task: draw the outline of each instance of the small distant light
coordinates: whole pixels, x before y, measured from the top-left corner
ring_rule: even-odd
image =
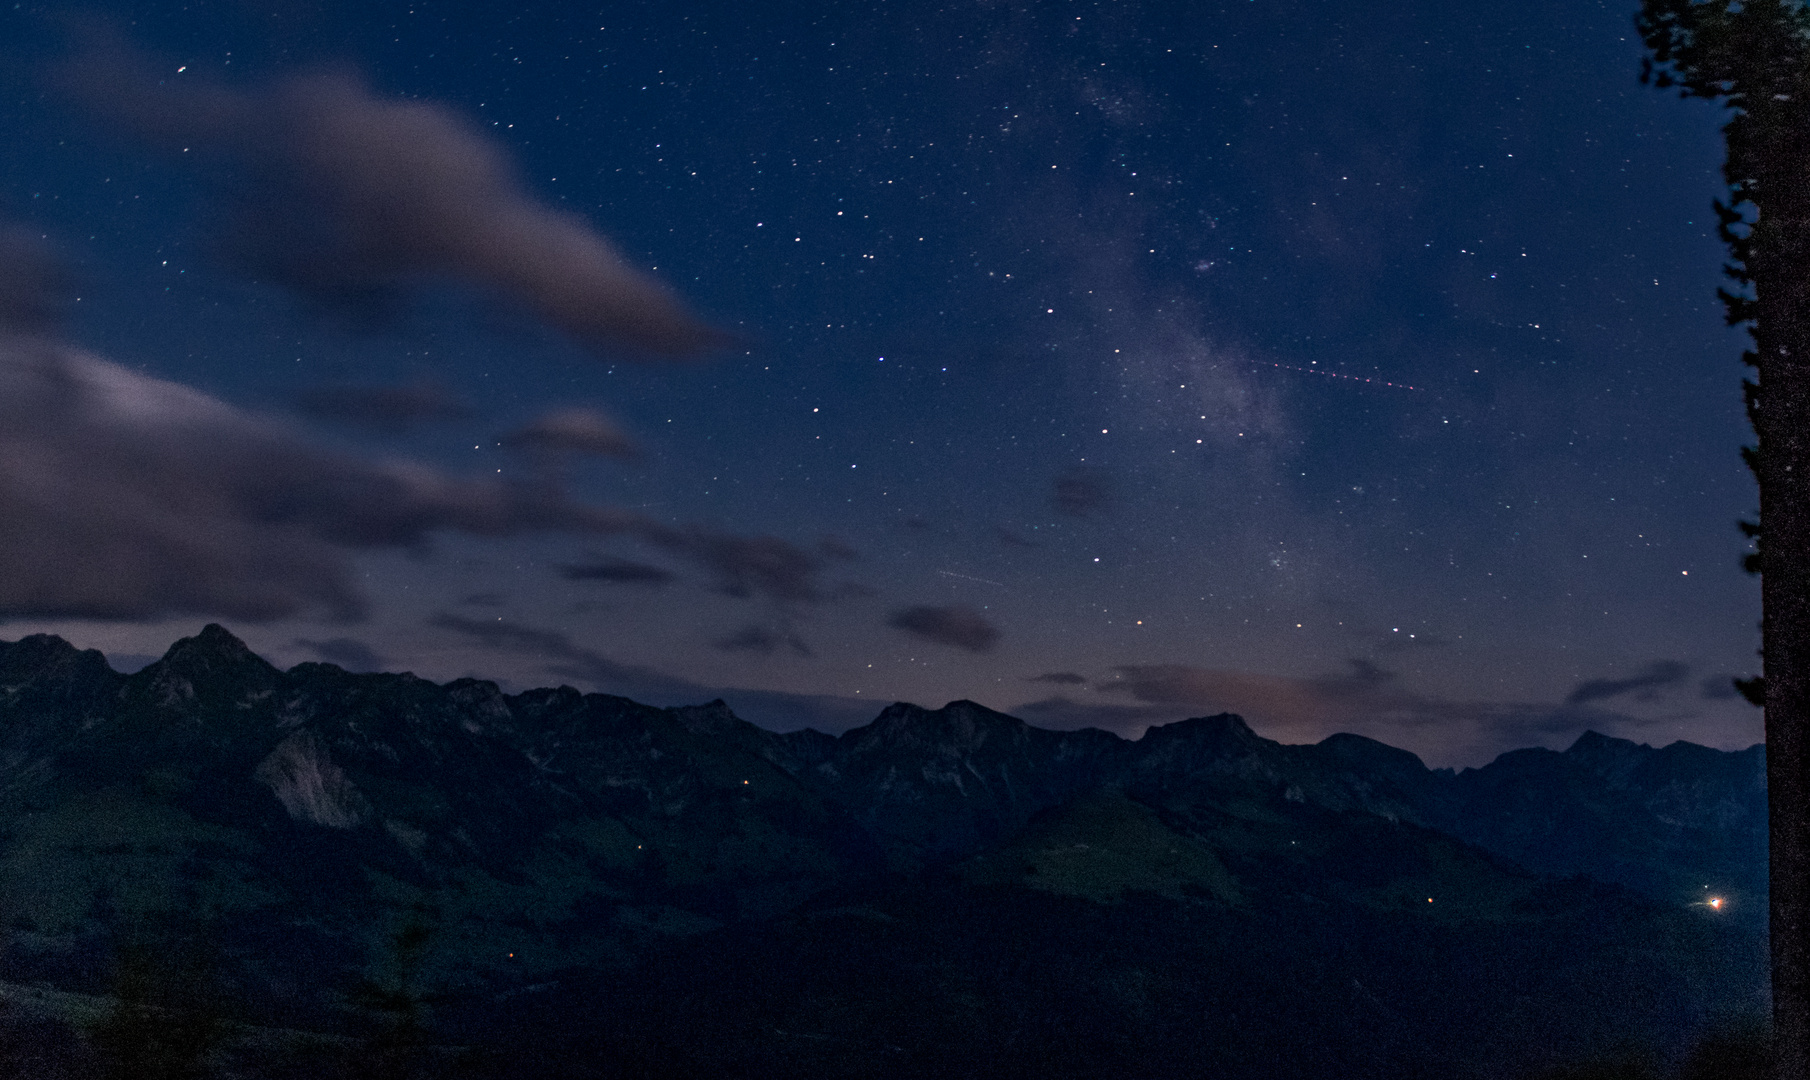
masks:
[[[1723,898],[1717,897],[1712,897],[1708,902],[1709,906],[1715,910],[1719,910],[1724,902]]]
[[[1430,897],[1426,899],[1428,903],[1434,903],[1433,898]]]

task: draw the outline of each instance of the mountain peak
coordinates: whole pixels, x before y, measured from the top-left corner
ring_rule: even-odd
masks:
[[[896,702],[888,707],[870,724],[844,734],[861,743],[878,742],[897,746],[933,743],[960,750],[971,749],[994,738],[1013,738],[1029,727],[1022,720],[994,711],[967,699],[951,701],[940,709],[928,710],[909,702]]]
[[[674,707],[668,710],[684,727],[694,735],[707,736],[721,735],[742,725],[744,721],[737,717],[721,697],[701,705]]]
[[[252,669],[261,674],[277,674],[277,669],[253,652],[239,639],[217,623],[209,623],[196,635],[180,639],[172,644],[156,665],[163,672],[177,672],[190,677],[209,675],[239,669]]]
[[[1155,736],[1159,741],[1173,739],[1247,749],[1269,741],[1257,735],[1240,715],[1228,712],[1204,717],[1197,717],[1149,728],[1144,737],[1145,741]]]
[[[66,663],[83,652],[61,637],[53,634],[32,634],[10,643],[0,642],[0,663],[9,666],[36,666],[55,663]]]
[[[59,636],[47,634],[33,634],[11,643],[0,642],[0,678],[9,681],[28,680],[50,676],[60,678],[79,678],[97,675],[102,671],[112,671],[99,650],[81,650]]]
[[[1652,747],[1624,739],[1609,737],[1594,731],[1586,731],[1575,740],[1571,747],[1564,752],[1564,760],[1599,773],[1609,772],[1622,773],[1638,767],[1657,753]]]

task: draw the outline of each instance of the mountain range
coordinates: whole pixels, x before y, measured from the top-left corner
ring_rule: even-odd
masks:
[[[353,1032],[371,986],[421,1002],[436,1043],[485,1048],[466,1065],[480,1075],[950,1075],[1508,1076],[1628,1041],[1671,1055],[1709,1025],[1764,1009],[1765,748],[1730,753],[1679,742],[1660,749],[1588,733],[1567,750],[1521,749],[1478,769],[1430,770],[1415,755],[1354,734],[1283,746],[1228,714],[1155,727],[1135,741],[1097,730],[1049,731],[963,700],[932,711],[902,702],[842,735],[769,731],[739,719],[722,701],[670,710],[564,687],[509,694],[479,679],[437,684],[406,674],[354,674],[317,662],[279,671],[214,624],[134,674],[113,672],[102,655],[41,634],[0,647],[0,980],[101,995],[117,992],[122,956],[199,950],[242,1021],[292,1030]]]

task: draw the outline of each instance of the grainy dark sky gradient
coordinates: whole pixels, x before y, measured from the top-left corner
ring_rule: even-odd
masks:
[[[505,5],[316,2],[127,3],[0,10],[0,220],[13,224],[0,291],[63,290],[61,328],[0,349],[10,366],[6,638],[50,630],[132,667],[214,618],[273,660],[497,678],[513,689],[561,681],[671,705],[724,695],[741,714],[778,728],[863,723],[889,701],[970,698],[1041,724],[1119,729],[1229,709],[1284,742],[1355,730],[1457,766],[1521,745],[1566,745],[1587,727],[1647,742],[1744,746],[1760,739],[1760,717],[1727,687],[1756,664],[1758,601],[1734,524],[1756,501],[1741,461],[1740,340],[1716,305],[1717,114],[1639,85],[1632,6],[1603,3],[848,4]],[[71,370],[113,395],[64,400]]]

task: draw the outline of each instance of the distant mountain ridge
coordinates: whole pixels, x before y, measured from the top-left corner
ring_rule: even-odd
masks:
[[[213,623],[134,675],[115,674],[100,654],[43,634],[0,646],[0,794],[23,789],[65,755],[101,755],[103,739],[139,739],[231,757],[257,750],[264,765],[254,771],[295,817],[341,828],[364,823],[359,782],[343,771],[373,768],[372,753],[402,765],[400,738],[443,768],[454,745],[538,790],[621,785],[627,777],[610,774],[633,757],[620,726],[632,717],[648,726],[632,734],[650,749],[664,736],[728,761],[757,756],[825,805],[836,805],[911,860],[959,857],[1021,828],[1038,812],[1096,787],[1113,787],[1156,802],[1268,792],[1336,811],[1356,810],[1439,829],[1539,872],[1587,875],[1671,900],[1703,885],[1763,891],[1766,823],[1764,745],[1728,753],[1680,741],[1659,749],[1587,731],[1565,752],[1525,748],[1463,772],[1428,769],[1414,754],[1361,736],[1340,733],[1313,745],[1286,745],[1262,738],[1232,713],[1157,726],[1135,741],[1094,729],[1054,732],[963,700],[932,710],[895,702],[868,724],[834,737],[809,729],[781,734],[739,720],[723,701],[667,710],[561,687],[505,696],[493,684],[467,679],[440,686],[406,675],[355,675],[312,662],[281,673]]]
[[[1658,749],[1588,733],[1566,751],[1517,750],[1478,770],[1430,770],[1413,754],[1352,734],[1294,747],[1262,738],[1230,713],[1156,727],[1134,742],[1100,730],[1050,731],[963,700],[932,710],[900,702],[839,737],[808,730],[780,734],[740,720],[722,701],[668,710],[564,687],[507,694],[479,679],[436,684],[405,674],[354,674],[317,662],[279,671],[214,624],[135,674],[114,673],[100,654],[43,634],[0,646],[0,917],[8,934],[0,977],[95,989],[93,957],[134,927],[199,926],[233,957],[243,999],[271,1015],[319,1012],[335,972],[370,970],[399,921],[430,910],[438,936],[432,977],[453,986],[539,987],[560,970],[607,970],[745,925],[831,932],[811,911],[888,910],[899,883],[1111,904],[1145,896],[1262,919],[1256,899],[1350,911],[1363,927],[1432,919],[1443,933],[1497,935],[1504,921],[1570,918],[1540,874],[1581,875],[1644,894],[1657,918],[1703,900],[1705,886],[1735,901],[1723,922],[1753,927],[1765,908],[1764,747],[1733,753],[1681,743]],[[1634,899],[1580,885],[1604,911],[1644,911]]]

